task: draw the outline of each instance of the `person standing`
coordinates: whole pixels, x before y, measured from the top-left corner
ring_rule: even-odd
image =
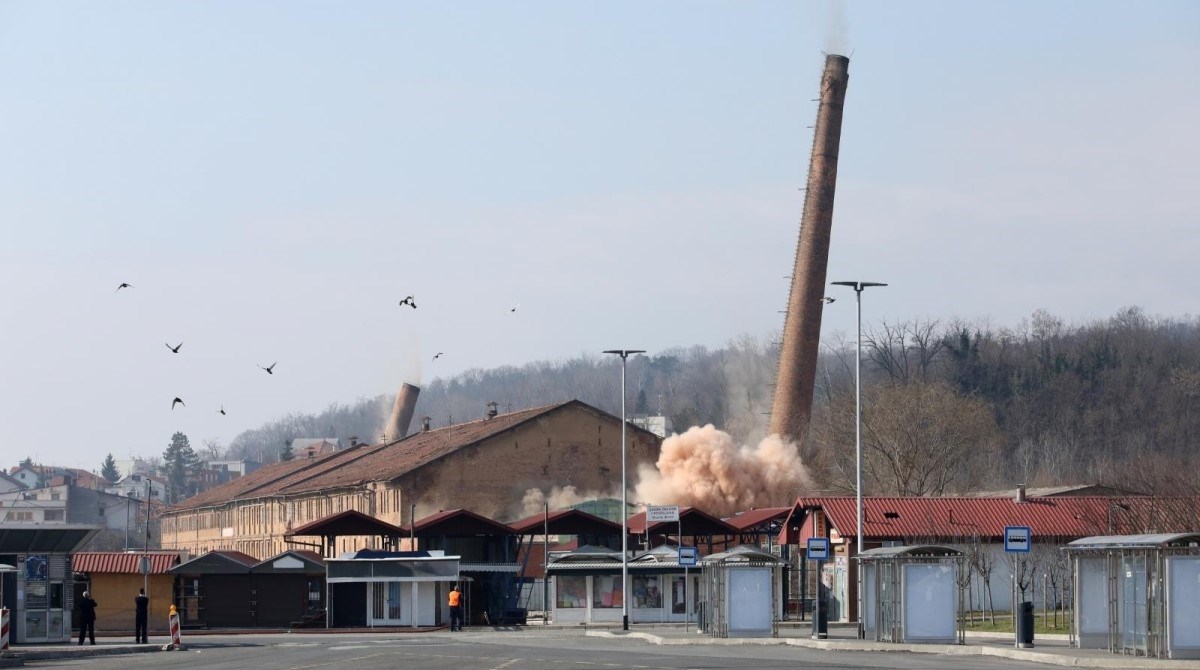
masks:
[[[450,611],[450,631],[462,631],[462,612],[461,607],[462,599],[462,595],[457,586],[454,586],[448,596],[448,603]]]
[[[82,597],[77,606],[80,613],[80,622],[79,645],[84,645],[85,636],[90,639],[91,645],[95,645],[95,623],[97,602],[91,598],[89,591],[84,591]]]
[[[138,594],[135,598],[135,643],[144,644],[148,643],[147,629],[148,623],[148,606],[149,600],[145,593],[144,588],[140,588]]]

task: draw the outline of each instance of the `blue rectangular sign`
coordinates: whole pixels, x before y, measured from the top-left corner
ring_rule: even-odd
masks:
[[[828,560],[830,552],[830,544],[828,538],[809,538],[807,541],[807,560]]]
[[[1005,552],[1014,553],[1026,553],[1030,552],[1032,544],[1032,535],[1031,528],[1026,526],[1006,526],[1004,533],[1004,548]]]
[[[698,551],[696,547],[688,546],[682,546],[678,548],[678,562],[681,567],[692,567],[697,565],[698,559]]]

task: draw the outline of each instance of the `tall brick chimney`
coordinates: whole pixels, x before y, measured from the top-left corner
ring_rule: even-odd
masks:
[[[785,321],[769,432],[793,441],[799,441],[807,429],[811,416],[822,313],[826,291],[826,278],[844,101],[848,80],[848,57],[830,54],[826,56],[799,237]]]
[[[420,391],[419,387],[404,382],[398,392],[389,421],[385,429],[386,441],[395,441],[405,437],[414,414],[418,396]]]

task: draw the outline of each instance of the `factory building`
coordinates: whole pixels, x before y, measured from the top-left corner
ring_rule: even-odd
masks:
[[[199,555],[212,550],[235,550],[261,559],[291,549],[306,549],[313,537],[291,537],[294,529],[337,513],[354,510],[399,527],[443,509],[468,509],[491,518],[512,519],[522,517],[522,498],[530,488],[548,492],[554,487],[574,486],[580,493],[617,494],[621,477],[621,419],[576,400],[502,414],[491,403],[484,419],[431,430],[425,419],[420,430],[402,439],[375,445],[359,444],[340,451],[270,465],[187,500],[161,514],[161,547]],[[630,423],[628,430],[628,473],[658,460],[661,438]],[[379,536],[338,537],[335,553],[366,548],[383,548]]]

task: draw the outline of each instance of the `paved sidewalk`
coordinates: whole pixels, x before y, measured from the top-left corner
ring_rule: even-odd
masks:
[[[858,640],[854,628],[830,628],[828,640],[812,640],[809,628],[781,627],[777,638],[714,638],[696,631],[684,632],[683,628],[656,627],[648,630],[636,625],[636,630],[587,630],[587,636],[612,638],[627,637],[662,645],[787,645],[834,651],[901,652],[949,655],[982,655],[1052,665],[1093,668],[1200,670],[1200,661],[1155,659],[1112,654],[1106,651],[1070,648],[1067,636],[1053,636],[1060,639],[1035,638],[1035,649],[1017,649],[1012,635],[987,637],[978,633],[969,636],[965,645],[925,644],[897,644]]]

